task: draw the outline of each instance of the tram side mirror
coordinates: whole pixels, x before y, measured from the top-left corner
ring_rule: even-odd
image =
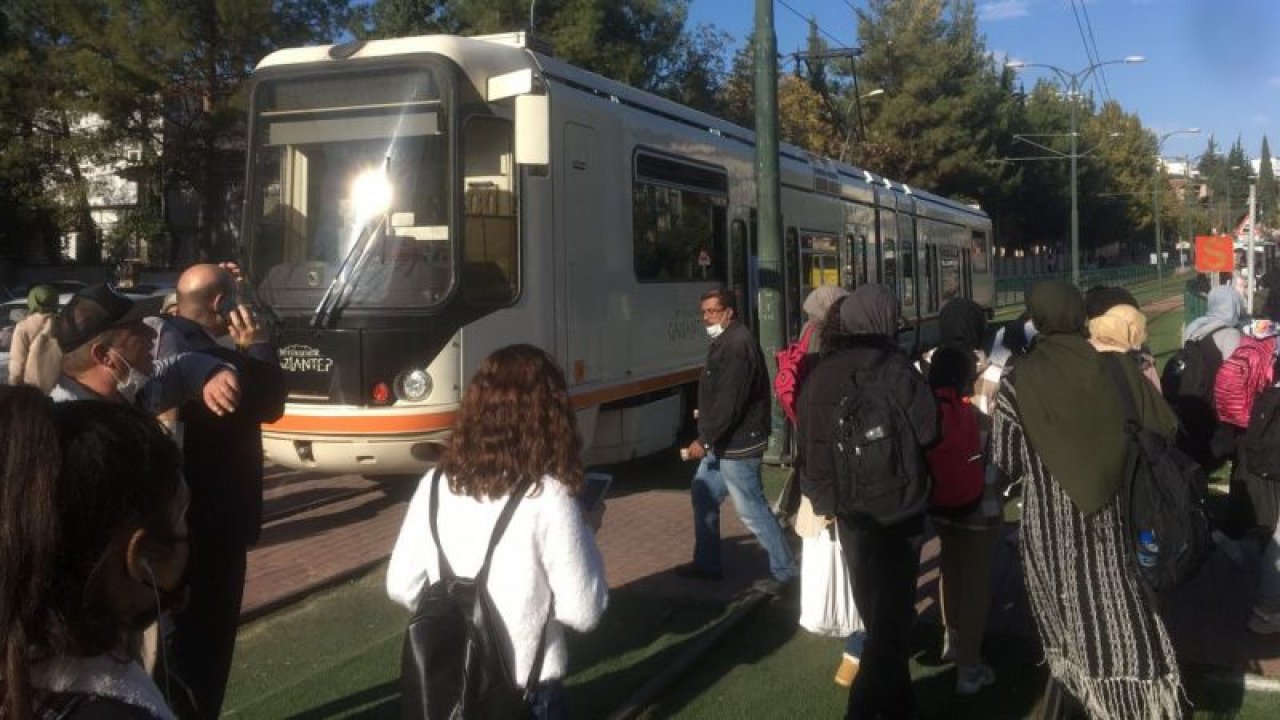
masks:
[[[533,94],[538,86],[533,69],[523,69],[488,78],[485,97],[490,103],[510,98],[515,98],[515,160],[518,164],[531,165],[548,165],[550,158],[550,132],[549,99],[545,94]]]
[[[515,98],[515,159],[517,164],[530,165],[548,165],[550,161],[550,128],[549,97],[545,95],[520,95]]]

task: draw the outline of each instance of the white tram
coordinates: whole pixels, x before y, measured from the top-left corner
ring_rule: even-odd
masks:
[[[802,298],[817,284],[883,282],[898,288],[911,344],[925,340],[941,303],[966,295],[991,308],[994,293],[988,216],[975,209],[785,145],[781,149],[784,293],[782,307],[757,307],[757,282],[770,268],[757,267],[753,133],[729,123],[579,69],[525,46],[523,34],[471,38],[432,36],[277,51],[259,63],[253,85],[243,257],[255,300],[274,314],[290,392],[285,417],[263,429],[268,460],[287,467],[370,474],[419,473],[440,455],[467,379],[491,350],[523,341],[549,349],[566,370],[590,462],[616,462],[672,446],[707,349],[697,305],[703,291],[723,283],[738,293],[741,318],[754,327],[761,312],[784,312],[791,337],[799,333]]]

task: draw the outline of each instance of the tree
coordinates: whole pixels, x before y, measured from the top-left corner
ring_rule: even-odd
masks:
[[[1260,153],[1260,161],[1257,185],[1257,214],[1260,225],[1270,228],[1277,228],[1277,205],[1278,189],[1267,137],[1263,135]]]
[[[376,0],[369,5],[357,8],[353,12],[353,34],[360,39],[371,39],[403,37],[440,32],[454,32],[457,28],[450,11],[448,0]]]
[[[944,194],[982,201],[990,196],[998,184],[998,175],[986,161],[994,156],[1004,121],[1001,107],[1007,98],[978,31],[973,0],[870,0],[866,9],[858,11],[859,38],[864,54],[858,65],[865,87],[884,89],[885,95],[867,113],[867,139],[856,148],[854,158],[864,166],[899,180]]]
[[[89,212],[90,178],[83,177],[81,167],[108,165],[120,160],[126,146],[139,149],[140,158],[125,170],[139,184],[139,217],[128,220],[137,227],[152,227],[160,219],[172,230],[193,232],[196,254],[229,258],[239,216],[234,204],[243,175],[245,102],[240,90],[256,62],[275,48],[334,38],[348,23],[349,11],[345,0],[281,0],[270,4],[254,0],[106,0],[90,3],[73,0],[11,0],[12,16],[22,18],[25,47],[5,52],[3,67],[21,69],[24,59],[35,77],[32,97],[0,99],[0,107],[23,103],[24,147],[49,148],[33,186],[40,186],[47,199],[70,215],[57,225],[76,228],[82,244],[78,259],[97,259],[98,233]],[[161,209],[183,204],[184,198],[195,210],[195,227],[179,227],[175,216],[161,217]]]

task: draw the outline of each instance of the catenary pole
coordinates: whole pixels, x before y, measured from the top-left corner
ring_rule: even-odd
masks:
[[[785,324],[783,314],[783,288],[777,95],[777,53],[772,0],[756,0],[756,39],[754,84],[756,132],[755,162],[758,211],[757,311],[759,338],[771,376],[776,374],[775,350],[785,345]],[[785,419],[777,403],[773,403],[771,438],[767,455],[771,459],[781,458],[786,428]]]

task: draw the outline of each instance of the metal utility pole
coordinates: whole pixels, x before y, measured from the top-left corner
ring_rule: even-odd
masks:
[[[780,183],[777,97],[777,49],[772,0],[755,0],[755,29],[756,35],[754,84],[756,133],[755,160],[758,212],[758,311],[759,339],[771,375],[776,374],[774,351],[786,344],[785,323],[783,316],[782,223],[780,205]],[[785,435],[786,421],[777,403],[773,403],[771,438],[767,454],[770,458],[780,458]]]
[[[1073,73],[1053,65],[1020,61],[1012,61],[1005,63],[1005,67],[1016,70],[1034,67],[1050,70],[1055,74],[1066,92],[1071,105],[1070,122],[1071,151],[1069,156],[1071,177],[1071,230],[1070,237],[1071,245],[1072,283],[1078,287],[1080,283],[1079,256],[1079,224],[1077,194],[1078,177],[1077,173],[1078,147],[1078,113],[1077,104],[1083,85],[1097,69],[1108,65],[1141,63],[1146,60],[1143,56],[1133,56],[1094,63],[1083,69]]]
[[[1256,270],[1255,253],[1256,233],[1255,229],[1256,213],[1256,182],[1251,182],[1249,189],[1249,231],[1247,245],[1248,260],[1247,258],[1248,276],[1247,288],[1248,296],[1247,303],[1248,311],[1252,315],[1253,311],[1254,295],[1256,291]]]
[[[1161,212],[1161,198],[1164,188],[1160,181],[1161,157],[1161,148],[1165,141],[1170,137],[1177,134],[1200,134],[1200,128],[1186,128],[1165,133],[1158,138],[1155,164],[1153,168],[1152,179],[1152,188],[1154,212],[1156,265],[1158,278],[1158,288],[1163,292],[1163,262]]]

